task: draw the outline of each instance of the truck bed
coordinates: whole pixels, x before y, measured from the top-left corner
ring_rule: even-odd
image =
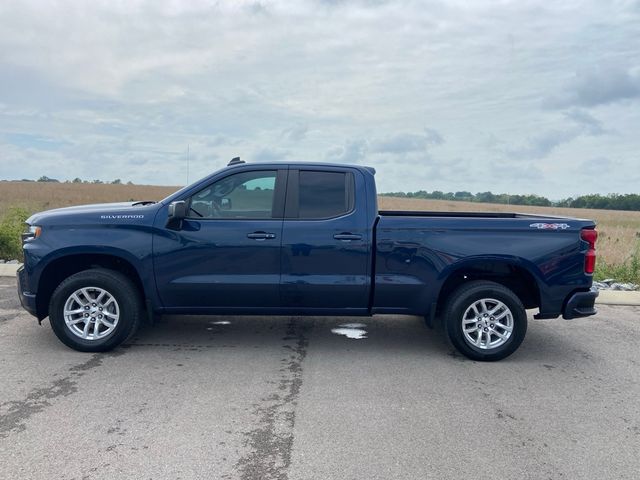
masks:
[[[568,217],[554,216],[550,215],[528,214],[509,212],[465,212],[443,211],[416,211],[394,210],[382,210],[378,212],[380,216],[395,217],[436,217],[440,218],[444,217],[451,218],[503,218],[508,219],[527,218],[538,219],[542,218],[555,219],[569,219]]]

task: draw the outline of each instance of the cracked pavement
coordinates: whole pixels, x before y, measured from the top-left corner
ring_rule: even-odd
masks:
[[[640,348],[640,307],[601,307],[598,316],[586,319],[530,321],[528,335],[518,352],[502,362],[485,364],[469,361],[455,353],[439,332],[429,331],[418,317],[328,318],[276,317],[167,317],[153,327],[143,327],[131,343],[108,354],[87,354],[71,351],[57,340],[45,319],[42,326],[19,307],[13,279],[0,277],[0,479],[115,479],[124,478],[183,479],[414,479],[418,478],[635,479],[640,468]],[[332,333],[350,322],[364,324],[365,338],[357,339]]]

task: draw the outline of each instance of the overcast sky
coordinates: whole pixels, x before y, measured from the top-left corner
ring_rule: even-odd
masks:
[[[640,192],[640,1],[523,1],[483,2],[379,1],[158,1],[54,2],[21,0],[0,2],[0,178],[113,179],[143,183],[179,185],[187,183],[186,154],[190,150],[190,182],[220,168],[236,155],[246,160],[298,160],[364,164],[376,167],[379,191],[414,190],[460,190],[542,194],[554,199],[583,193]]]

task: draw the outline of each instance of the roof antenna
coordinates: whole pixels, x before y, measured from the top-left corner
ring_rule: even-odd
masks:
[[[240,157],[234,157],[228,164],[227,166],[231,166],[245,163],[245,161],[241,160]]]
[[[189,143],[187,146],[186,165],[186,183],[188,186],[189,182]]]

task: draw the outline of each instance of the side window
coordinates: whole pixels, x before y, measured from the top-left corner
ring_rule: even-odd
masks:
[[[351,211],[353,207],[353,177],[351,173],[337,172],[325,172],[300,170],[299,175],[299,206],[298,217],[302,219],[317,219],[335,217]]]
[[[196,219],[228,218],[245,219],[272,218],[274,204],[276,179],[277,171],[258,171],[237,173],[226,177],[206,187],[191,197],[188,217]]]

